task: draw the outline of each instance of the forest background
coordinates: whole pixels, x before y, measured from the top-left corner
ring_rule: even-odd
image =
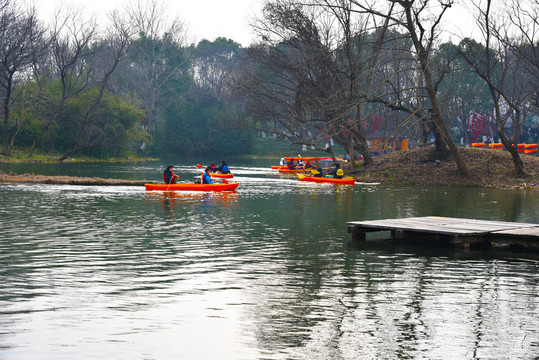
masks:
[[[0,0],[0,60],[1,132],[3,157],[11,157],[15,148],[24,148],[29,157],[42,153],[57,153],[60,161],[74,155],[99,157],[160,157],[169,154],[193,156],[205,154],[238,155],[267,151],[258,145],[262,139],[296,145],[308,152],[320,152],[336,157],[336,151],[343,151],[371,166],[373,159],[372,138],[382,139],[383,148],[397,150],[401,139],[408,139],[411,147],[432,146],[431,159],[454,159],[459,174],[468,175],[468,164],[458,149],[475,142],[500,142],[511,154],[515,173],[525,172],[516,144],[539,142],[539,81],[538,20],[539,4],[537,0],[509,1],[494,6],[490,0],[467,2],[480,32],[479,39],[463,38],[457,43],[444,40],[444,18],[457,0],[391,0],[372,3],[357,0],[267,1],[259,18],[253,20],[251,26],[257,40],[246,48],[226,37],[187,44],[187,27],[177,18],[169,18],[167,9],[160,1],[139,2],[110,13],[106,19],[88,18],[83,11],[67,8],[59,9],[50,25],[42,23],[34,7],[20,1]]]

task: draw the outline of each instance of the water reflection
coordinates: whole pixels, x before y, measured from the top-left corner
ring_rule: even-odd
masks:
[[[538,197],[532,193],[442,188],[410,188],[357,185],[353,187],[313,186],[287,179],[269,179],[245,166],[237,180],[242,184],[237,192],[149,192],[139,188],[0,185],[0,358],[13,359],[101,358],[338,359],[398,359],[495,358],[532,359],[539,351],[538,258],[531,255],[494,252],[457,253],[381,242],[369,243],[360,250],[351,245],[345,222],[355,220],[410,216],[442,215],[539,222],[536,204]]]
[[[212,205],[224,207],[238,206],[239,193],[235,192],[202,192],[198,191],[194,192],[178,191],[145,191],[145,197],[146,201],[153,201],[160,202],[163,208],[164,212],[168,212],[174,215],[175,211],[181,210],[188,206],[196,204],[200,204],[204,206],[210,206]]]

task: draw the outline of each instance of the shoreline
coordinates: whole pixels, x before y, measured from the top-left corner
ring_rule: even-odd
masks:
[[[462,176],[458,174],[456,165],[452,159],[442,160],[438,163],[431,158],[431,147],[425,147],[406,151],[397,151],[374,159],[374,164],[368,167],[360,166],[349,171],[348,174],[355,177],[357,181],[368,182],[378,182],[385,184],[427,186],[458,186],[484,188],[509,189],[523,189],[539,191],[539,157],[535,155],[520,155],[524,165],[525,175],[517,175],[514,171],[514,166],[511,156],[508,152],[487,149],[467,148],[459,148],[468,168],[469,176]]]
[[[71,163],[97,163],[101,162],[106,163],[116,163],[137,162],[154,161],[158,161],[162,159],[157,158],[112,158],[107,160],[103,159],[69,158],[61,162],[56,159],[46,158],[42,159],[20,158],[8,158],[0,156],[0,163],[5,164],[21,164],[25,163],[42,164],[48,164]]]
[[[425,147],[406,151],[398,151],[374,158],[374,164],[368,167],[361,165],[355,168],[347,168],[344,174],[355,177],[357,182],[366,183],[378,183],[386,185],[435,186],[455,186],[504,189],[522,189],[539,191],[539,157],[534,155],[521,155],[526,175],[515,175],[511,156],[508,152],[485,149],[467,148],[460,148],[462,154],[466,161],[469,172],[469,177],[460,176],[457,172],[455,163],[450,158],[437,163],[430,157],[431,147]],[[7,174],[0,171],[0,183],[28,183],[51,184],[92,185],[119,186],[124,185],[142,186],[149,181],[139,180],[109,179],[93,177],[51,176],[28,174]],[[158,159],[88,160],[82,159],[73,159],[69,162],[130,162],[160,160]],[[57,163],[57,161],[19,159],[21,163],[37,162],[42,163]]]
[[[62,176],[53,176],[30,174],[24,174],[20,175],[14,174],[7,174],[0,171],[0,183],[17,184],[48,184],[71,185],[83,185],[122,186],[145,186],[143,185],[149,181],[141,180],[109,179],[94,177],[84,177]]]

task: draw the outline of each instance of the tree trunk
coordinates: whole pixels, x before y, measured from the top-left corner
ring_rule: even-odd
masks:
[[[504,132],[498,130],[498,135],[499,135],[502,142],[502,143],[509,152],[511,154],[514,165],[515,172],[517,175],[521,175],[525,174],[523,161],[522,160],[519,155],[517,147],[509,140]]]
[[[9,146],[9,127],[10,109],[10,105],[9,105],[11,97],[12,87],[12,74],[6,79],[7,83],[5,87],[6,93],[4,98],[4,102],[3,106],[4,110],[4,118],[3,129],[2,134],[3,134],[2,138],[3,142],[3,154],[8,157],[12,155]]]
[[[491,93],[496,102],[495,105],[495,109],[498,135],[502,143],[512,156],[515,172],[517,175],[521,175],[525,174],[523,162],[518,152],[516,144],[512,142],[505,132],[504,127],[504,123],[501,119],[498,102],[497,102],[495,96],[494,90],[491,86]]]
[[[9,128],[9,105],[6,105],[6,102],[4,105],[4,121],[2,134],[3,134],[2,138],[3,146],[3,154],[6,156],[10,156],[9,148],[8,143],[9,145],[9,136],[8,132]]]
[[[419,62],[422,70],[429,99],[431,102],[432,110],[431,115],[438,130],[445,143],[449,148],[454,158],[457,168],[458,173],[464,176],[468,176],[469,174],[466,164],[457,146],[451,137],[443,122],[442,110],[438,101],[432,78],[432,74],[430,68],[429,60],[427,51],[415,32],[414,23],[411,12],[411,5],[405,8],[408,29],[416,50]],[[443,149],[437,149],[443,152]]]
[[[469,175],[467,167],[464,159],[459,151],[457,146],[451,137],[447,129],[444,125],[440,106],[437,99],[430,77],[430,70],[426,69],[425,73],[428,73],[428,77],[431,85],[427,85],[427,89],[429,93],[429,97],[432,103],[433,107],[433,118],[436,125],[437,129],[445,143],[449,148],[453,156],[457,166],[458,173],[464,176],[468,176]],[[445,149],[439,149],[440,151],[445,152]]]
[[[8,149],[9,154],[11,154],[12,150],[13,149],[16,136],[18,135],[22,127],[22,124],[23,120],[21,119],[20,123],[16,124],[15,128],[11,137],[11,140],[9,144]]]
[[[350,132],[348,142],[348,152],[350,159],[349,158],[350,163],[350,167],[354,168],[356,165],[356,159],[355,155],[354,146],[353,136],[352,132]]]
[[[54,119],[49,120],[47,124],[40,132],[34,139],[31,147],[29,151],[29,156],[30,158],[33,154],[37,145],[37,142],[41,137],[44,133],[48,132],[49,129],[53,122],[55,121],[56,117],[52,118]]]
[[[75,147],[65,153],[60,157],[58,161],[61,162],[65,160],[72,154],[78,150],[78,145],[75,145]]]
[[[364,166],[368,166],[373,164],[373,161],[371,155],[369,146],[365,137],[360,131],[353,130],[352,132],[357,141],[359,151],[363,157],[364,161]]]
[[[336,155],[332,147],[330,146],[329,146],[324,150],[327,152],[331,155],[332,158],[334,163],[337,163],[336,156]]]

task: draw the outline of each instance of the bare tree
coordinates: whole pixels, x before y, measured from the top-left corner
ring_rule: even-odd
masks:
[[[70,149],[59,158],[59,162],[65,160],[68,156],[77,151],[94,146],[95,144],[92,140],[92,133],[88,130],[96,110],[100,104],[113,74],[129,50],[132,34],[132,29],[128,22],[120,16],[117,11],[111,14],[111,20],[112,24],[108,29],[106,36],[103,40],[94,45],[95,49],[92,57],[87,60],[90,64],[91,73],[92,73],[90,80],[94,85],[97,91],[93,97],[89,99],[85,108],[80,113],[76,122],[76,126],[77,130],[72,141],[72,148]]]
[[[512,37],[502,36],[498,36],[518,57],[521,61],[522,68],[526,74],[527,82],[534,91],[534,102],[535,107],[539,107],[539,0],[513,0],[507,4],[507,12],[510,14],[509,19],[512,25]]]
[[[425,0],[421,1],[413,0],[389,0],[381,5],[386,6],[398,5],[402,11],[396,11],[388,15],[378,8],[359,1],[353,0],[359,11],[390,19],[393,24],[405,30],[412,41],[417,61],[420,67],[425,95],[429,102],[428,118],[432,119],[436,131],[443,141],[444,148],[436,148],[440,154],[446,153],[445,146],[448,146],[456,164],[459,174],[467,176],[468,170],[464,160],[444,123],[443,115],[436,90],[434,75],[431,68],[431,58],[438,33],[438,28],[446,11],[453,5],[453,0],[433,1]],[[430,8],[439,6],[439,13],[435,12]],[[441,142],[436,145],[440,146]]]
[[[493,11],[491,0],[487,0],[484,6],[478,3],[474,4],[477,10],[476,19],[483,33],[485,43],[484,46],[468,41],[469,46],[458,49],[463,56],[487,85],[493,102],[498,136],[505,147],[511,154],[516,174],[524,174],[524,164],[517,150],[518,134],[523,120],[522,111],[529,99],[536,95],[538,88],[526,87],[526,81],[521,77],[523,68],[521,57],[517,56],[515,43],[510,34],[511,28],[507,18]],[[512,136],[506,133],[505,126],[511,116],[514,126],[514,132]],[[519,41],[525,40],[525,37],[520,37]]]
[[[187,34],[186,26],[177,18],[169,18],[166,6],[158,0],[152,0],[148,2],[139,1],[135,2],[128,8],[127,15],[135,33],[129,56],[129,66],[124,68],[121,75],[128,84],[130,89],[134,92],[146,111],[145,125],[148,132],[152,132],[152,126],[158,119],[159,101],[167,94],[178,89],[169,85],[176,80],[177,87],[184,83],[178,79],[186,76],[189,64],[185,52],[180,50],[186,40]]]
[[[328,34],[330,28],[321,19],[320,9],[309,9],[291,1],[274,1],[267,4],[264,10],[264,17],[256,26],[263,43],[245,50],[247,57],[240,73],[235,77],[235,88],[247,102],[246,109],[248,113],[264,124],[260,129],[287,138],[291,143],[310,146],[320,151],[326,151],[335,159],[335,154],[331,146],[324,146],[332,140],[341,141],[333,136],[343,131],[341,126],[347,118],[349,110],[343,107],[346,88],[342,86],[343,74],[339,73],[328,42],[332,39]]]
[[[3,152],[5,156],[11,156],[14,139],[18,132],[17,125],[12,133],[10,130],[10,109],[12,102],[13,91],[19,80],[24,78],[23,74],[29,70],[34,60],[47,50],[47,41],[45,37],[45,31],[37,18],[35,8],[31,8],[24,12],[15,5],[5,3],[0,14],[0,86],[4,89],[3,100],[3,126],[2,130]]]
[[[387,29],[387,22],[381,25],[381,30],[374,36],[370,34],[367,27],[369,23],[363,16],[352,10],[352,3],[347,0],[324,1],[320,0],[303,4],[291,1],[273,1],[265,6],[265,18],[255,26],[264,44],[247,50],[255,63],[264,65],[258,72],[255,65],[245,71],[241,84],[244,88],[244,96],[251,100],[248,109],[257,115],[257,119],[266,119],[275,124],[270,131],[287,138],[293,143],[306,145],[334,155],[332,147],[324,145],[331,139],[346,149],[352,158],[356,150],[362,154],[366,165],[372,162],[367,141],[362,129],[362,123],[373,111],[372,106],[366,111],[367,99],[376,88],[374,83],[376,66]]]
[[[55,71],[51,75],[60,79],[61,85],[61,95],[59,103],[53,96],[48,94],[44,84],[50,81],[49,74],[44,74],[36,70],[35,77],[42,86],[44,96],[49,104],[50,113],[40,132],[36,135],[29,152],[29,157],[33,154],[38,141],[63,114],[66,100],[71,97],[77,95],[89,87],[89,80],[88,73],[84,59],[89,57],[92,53],[91,44],[96,40],[97,26],[94,20],[86,21],[83,17],[83,12],[69,9],[57,11],[53,20],[51,35],[51,51]]]
[[[0,0],[0,12],[2,11],[9,5],[10,1],[11,0]]]

